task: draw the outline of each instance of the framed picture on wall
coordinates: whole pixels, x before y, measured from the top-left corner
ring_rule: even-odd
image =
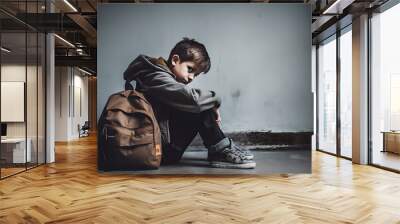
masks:
[[[24,107],[25,97],[25,82],[13,81],[12,82],[6,81],[2,81],[1,84],[1,122],[24,122],[24,115],[25,111]]]

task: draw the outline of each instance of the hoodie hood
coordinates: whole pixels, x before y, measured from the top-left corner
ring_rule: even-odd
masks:
[[[172,75],[172,77],[176,78],[176,77],[171,71],[168,67],[166,61],[162,57],[156,58],[152,58],[148,56],[144,55],[139,55],[138,57],[131,62],[125,71],[123,75],[125,80],[131,82],[129,81],[135,80],[140,76],[146,75],[150,73],[159,72],[165,72],[171,75]]]

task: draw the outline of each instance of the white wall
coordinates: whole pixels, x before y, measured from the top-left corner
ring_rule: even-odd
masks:
[[[72,138],[77,138],[79,135],[77,126],[79,125],[77,124],[83,125],[85,121],[88,121],[88,77],[86,76],[84,77],[80,75],[84,73],[80,73],[76,74],[77,70],[75,68],[74,83],[73,82],[74,89],[74,93],[73,91],[74,96],[70,96],[74,99],[74,108],[72,108],[71,132]],[[81,111],[78,110],[81,109]],[[79,97],[80,94],[80,99]]]
[[[12,64],[8,65],[2,65],[1,68],[1,80],[4,81],[18,81],[25,82],[25,76],[26,72],[25,69],[26,69],[25,65]],[[23,122],[9,122],[11,123],[7,123],[7,137],[25,137],[25,123]],[[1,110],[5,110],[8,108],[1,108]],[[32,69],[28,66],[28,70]]]
[[[36,109],[37,105],[36,92],[36,80],[34,80],[29,76],[32,74],[36,74],[36,66],[29,66],[25,67],[25,65],[11,64],[1,65],[1,81],[6,81],[4,82],[11,81],[26,82],[25,78],[27,71],[28,75],[27,100],[27,106],[28,134],[28,138],[30,133],[30,129],[36,130],[36,122],[37,118]],[[25,122],[7,122],[8,126],[7,127],[7,133],[8,137],[25,137]],[[9,108],[1,108],[1,110],[6,110]],[[35,134],[36,137],[36,131]]]
[[[68,106],[69,108],[68,102],[69,98],[68,93],[69,82],[70,84],[68,73],[68,67],[56,67],[55,70],[55,87],[56,85],[55,92],[55,141],[64,141],[68,139],[67,135],[68,131],[67,129],[68,127],[67,123],[69,115],[68,112]]]
[[[39,163],[44,163],[44,133],[45,135],[44,127],[45,123],[44,118],[44,98],[43,79],[44,75],[42,72],[42,67],[38,67],[30,65],[12,63],[14,64],[3,64],[1,67],[1,81],[22,82],[26,83],[26,106],[21,107],[22,113],[26,113],[27,117],[26,121],[20,122],[7,122],[7,137],[12,138],[24,138],[26,134],[28,139],[30,139],[33,162],[34,160],[36,163],[36,153],[39,153]],[[10,110],[10,108],[1,108],[1,110]],[[2,96],[3,98],[8,96]]]
[[[83,125],[88,119],[88,78],[81,72],[75,68],[69,67],[56,67],[55,100],[55,122],[56,126],[55,139],[57,141],[67,141],[79,138],[78,128],[78,124]],[[80,114],[79,105],[81,105],[81,112]]]

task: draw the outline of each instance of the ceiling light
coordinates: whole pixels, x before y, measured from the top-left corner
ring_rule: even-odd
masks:
[[[84,54],[83,49],[79,48],[77,48],[76,51],[78,54],[79,55],[83,55]]]
[[[1,47],[1,51],[3,51],[7,53],[10,53],[12,51],[4,47]]]
[[[74,12],[78,12],[78,10],[69,2],[67,1],[69,0],[64,0],[64,1]]]
[[[344,9],[345,9],[351,5],[352,3],[356,1],[357,0],[337,0],[332,4],[325,10],[324,10],[322,14],[327,15],[331,14],[334,15],[342,14]]]
[[[82,69],[78,67],[77,66],[78,70],[79,70],[84,73],[90,76],[92,76],[92,74],[87,71]]]
[[[56,37],[68,45],[74,48],[75,48],[75,45],[74,45],[65,39],[60,36],[56,34],[54,34],[55,36]]]
[[[330,13],[331,10],[335,8],[334,7],[338,6],[336,5],[342,0],[337,0],[325,10],[324,11],[322,14],[326,14]]]

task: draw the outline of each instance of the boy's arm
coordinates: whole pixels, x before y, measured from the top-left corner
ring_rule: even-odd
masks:
[[[199,113],[206,110],[216,107],[217,108],[220,106],[221,102],[220,98],[216,95],[214,91],[203,90],[195,88],[191,88],[182,83],[177,82],[170,74],[166,73],[159,73],[156,75],[148,76],[142,79],[137,79],[137,80],[142,88],[141,91],[151,96],[156,98],[160,101],[178,110],[190,112],[195,113]]]

